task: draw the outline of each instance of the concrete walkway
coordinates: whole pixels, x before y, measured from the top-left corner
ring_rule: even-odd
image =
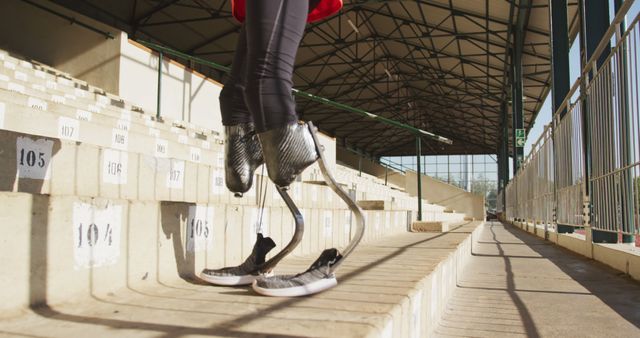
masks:
[[[473,257],[463,275],[459,276],[458,285],[436,331],[439,337],[485,337],[508,336],[551,337],[640,337],[640,284],[605,266],[572,253],[511,226],[495,222],[486,224],[473,248]]]

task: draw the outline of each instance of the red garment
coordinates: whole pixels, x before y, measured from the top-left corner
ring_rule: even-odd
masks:
[[[319,4],[308,14],[307,22],[314,22],[337,13],[341,9],[343,5],[343,0],[320,0]],[[240,22],[244,22],[245,18],[245,14],[246,6],[245,0],[232,0],[232,12],[234,17]]]

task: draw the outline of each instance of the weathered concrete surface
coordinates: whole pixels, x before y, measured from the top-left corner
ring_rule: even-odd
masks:
[[[474,242],[473,255],[468,267],[458,281],[458,285],[436,332],[441,337],[457,336],[471,337],[521,336],[538,337],[640,337],[640,284],[601,264],[575,254],[512,226],[498,223],[487,223],[481,233],[478,242]]]
[[[442,295],[451,295],[455,285],[455,278],[470,256],[472,233],[477,233],[479,222],[469,222],[446,234],[406,233],[361,246],[342,266],[337,275],[339,285],[323,293],[309,297],[285,299],[258,296],[248,287],[216,287],[189,280],[130,282],[126,288],[106,294],[93,294],[90,299],[77,303],[42,306],[13,317],[0,319],[0,337],[170,337],[215,336],[245,337],[262,336],[291,336],[355,337],[376,336],[392,337],[423,336],[435,327],[434,320],[438,318],[446,301]],[[304,271],[315,257],[287,259],[278,268],[277,273],[290,273]]]

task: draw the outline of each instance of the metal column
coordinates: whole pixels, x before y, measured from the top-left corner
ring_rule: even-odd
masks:
[[[587,61],[592,57],[609,26],[609,5],[608,1],[596,0],[581,0],[581,34],[582,38],[581,45],[581,68],[584,69]],[[590,108],[585,99],[583,102],[583,113],[585,153],[585,180],[587,183],[586,192],[589,197],[591,197],[592,190],[590,181],[592,173],[592,163],[591,142],[589,130],[589,110]],[[595,230],[592,229],[592,241],[598,243],[616,243],[619,234]],[[582,98],[587,95],[586,88],[586,84],[593,75],[590,73],[583,77],[580,89]],[[598,69],[603,65],[610,51],[610,47],[602,52],[596,63]]]
[[[567,15],[567,0],[550,0],[550,14],[551,47],[552,85],[552,114],[557,112],[570,89],[569,70],[569,45]],[[574,227],[557,223],[557,233],[573,233]],[[554,215],[558,214],[557,198],[554,198]],[[558,174],[558,170],[566,170],[566,168],[557,168],[554,160],[554,175]],[[567,112],[566,106],[560,113],[560,117],[563,117]],[[552,143],[554,148],[554,157],[556,153],[555,139]],[[554,196],[555,194],[555,183],[554,185]]]
[[[421,159],[421,140],[420,136],[416,136],[416,142],[417,170],[417,185],[418,207],[418,211],[417,220],[420,221],[422,220],[422,196],[421,167],[420,161]]]
[[[523,121],[523,117],[524,113],[523,108],[522,77],[521,48],[517,47],[518,43],[516,43],[516,48],[512,50],[512,75],[512,114],[513,118],[512,121],[513,161],[513,175],[515,176],[524,158],[524,142],[522,133],[524,132]],[[516,32],[516,36],[521,35]]]
[[[159,50],[158,55],[158,65],[157,96],[157,108],[156,117],[159,121],[161,118],[161,100],[162,78],[162,72],[163,52]]]
[[[624,146],[621,157],[622,167],[630,167],[633,162],[631,139],[631,128],[629,98],[625,93],[629,93],[629,79],[628,74],[625,70],[621,75],[619,86],[624,94],[619,101],[619,109],[622,120],[621,142]],[[634,233],[635,229],[634,214],[633,207],[634,203],[632,169],[625,169],[626,175],[621,175],[621,185],[626,186],[622,191],[628,192],[622,198],[622,224],[623,230],[629,233]],[[627,50],[626,45],[622,45],[622,52],[617,54],[618,59],[621,69],[626,70],[628,65],[627,62]],[[617,39],[620,39],[626,28],[626,24],[623,20],[617,27]],[[622,243],[634,243],[635,239],[633,235],[628,235],[622,234]],[[620,11],[623,0],[614,0],[614,9],[616,14]]]

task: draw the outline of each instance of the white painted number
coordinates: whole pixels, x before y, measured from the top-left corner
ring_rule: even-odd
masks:
[[[155,149],[155,153],[156,157],[160,157],[165,158],[168,156],[168,141],[163,139],[156,139]]]
[[[112,147],[118,149],[123,150],[127,150],[128,148],[128,132],[117,129],[113,129],[112,132]]]
[[[166,184],[167,188],[176,189],[183,189],[184,184],[185,168],[185,161],[180,161],[172,160],[171,162],[170,169],[167,175]]]
[[[50,167],[49,165],[52,153],[53,141],[45,139],[39,139],[35,141],[27,137],[18,137],[16,142],[17,162],[18,178],[25,178],[45,180],[50,179]]]
[[[76,118],[79,120],[87,121],[91,121],[92,117],[92,113],[91,112],[79,109],[78,109],[76,113]]]
[[[215,195],[222,195],[224,192],[225,187],[224,176],[224,171],[221,169],[215,169],[212,174],[212,193]]]
[[[73,210],[73,229],[75,262],[76,268],[88,268],[115,264],[120,254],[120,239],[122,211],[122,207],[118,206],[110,205],[105,208],[99,208],[90,204],[75,202]]]
[[[78,120],[73,119],[66,117],[59,117],[58,122],[58,137],[62,139],[67,139],[77,141],[79,138],[79,130],[80,128]]]
[[[189,214],[187,222],[187,250],[190,252],[202,251],[210,248],[213,242],[213,233],[214,211],[213,207],[198,205],[189,207]]]
[[[191,161],[198,163],[202,162],[201,161],[201,151],[199,148],[191,147],[190,150],[190,157]]]
[[[109,149],[105,149],[103,155],[103,182],[109,184],[121,185],[127,183],[128,171],[128,153]]]

